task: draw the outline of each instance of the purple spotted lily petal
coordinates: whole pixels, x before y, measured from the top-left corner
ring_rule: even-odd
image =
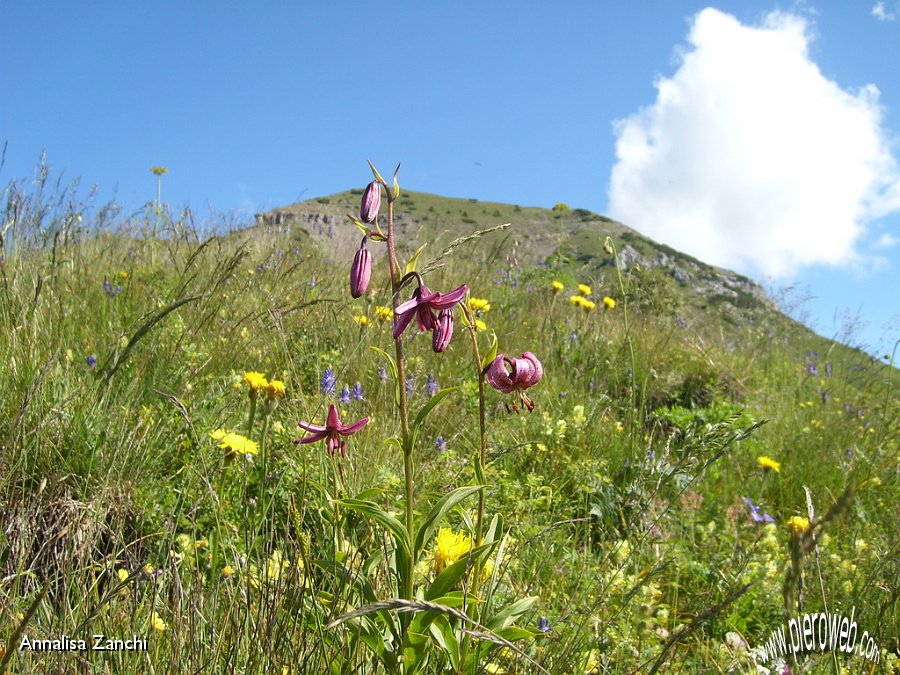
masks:
[[[298,426],[311,434],[293,442],[304,444],[325,440],[327,452],[332,456],[338,451],[342,457],[346,457],[346,442],[341,438],[354,434],[365,426],[369,420],[368,416],[352,424],[346,425],[341,423],[337,409],[334,404],[330,404],[325,426],[319,425],[304,421],[298,422]]]
[[[462,300],[468,290],[467,285],[463,284],[449,293],[444,294],[432,291],[422,284],[414,291],[411,299],[397,306],[394,311],[396,321],[393,333],[395,339],[401,335],[415,316],[420,331],[435,329],[435,320],[434,311],[448,310]]]

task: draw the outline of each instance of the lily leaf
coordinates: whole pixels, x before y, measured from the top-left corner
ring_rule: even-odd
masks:
[[[409,274],[415,271],[418,259],[420,255],[429,244],[426,243],[419,247],[407,264],[405,270],[405,274]]]
[[[413,551],[416,556],[421,550],[425,541],[429,540],[432,534],[443,518],[452,508],[471,495],[481,490],[483,486],[464,486],[456,489],[445,495],[434,505],[417,532]]]

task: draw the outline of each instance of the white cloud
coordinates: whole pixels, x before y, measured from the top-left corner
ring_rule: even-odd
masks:
[[[860,263],[856,245],[872,219],[900,211],[900,167],[890,151],[890,142],[882,126],[878,88],[871,84],[851,93],[824,77],[807,52],[810,40],[806,19],[792,14],[770,13],[759,26],[743,26],[735,17],[707,8],[695,16],[675,75],[657,80],[657,102],[615,123],[617,161],[610,176],[609,197],[611,215],[644,233],[709,262],[734,269],[780,277],[789,276],[804,266]]]
[[[873,243],[872,248],[878,250],[890,248],[900,243],[900,238],[897,237],[889,233],[884,233]]]
[[[883,0],[879,0],[873,7],[871,11],[872,15],[880,22],[893,21],[896,17],[896,15],[888,11]]]

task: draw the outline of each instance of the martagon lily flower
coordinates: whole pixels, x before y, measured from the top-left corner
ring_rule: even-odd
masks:
[[[431,291],[424,284],[420,284],[410,300],[397,306],[394,311],[396,320],[393,332],[394,339],[400,337],[415,315],[420,331],[433,330],[436,324],[434,313],[450,309],[460,302],[468,291],[468,286],[464,284],[446,294]]]
[[[543,375],[543,368],[536,356],[529,352],[524,352],[521,358],[510,358],[503,354],[499,354],[487,369],[486,376],[490,385],[502,393],[518,392],[522,406],[530,411],[534,409],[534,403],[525,395],[524,391],[538,383]],[[519,410],[514,402],[511,407],[517,414]]]
[[[368,417],[363,418],[352,424],[346,425],[341,423],[337,409],[334,404],[330,404],[325,426],[303,421],[298,422],[298,426],[306,431],[311,432],[308,436],[299,439],[295,439],[295,443],[306,444],[324,440],[329,456],[333,456],[335,452],[339,452],[342,458],[346,456],[346,443],[342,437],[349,436],[362,429],[369,421]]]

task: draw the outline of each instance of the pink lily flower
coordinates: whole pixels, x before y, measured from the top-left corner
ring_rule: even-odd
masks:
[[[443,294],[429,290],[424,284],[420,284],[410,300],[397,306],[394,311],[396,321],[393,332],[394,339],[398,338],[406,328],[415,315],[420,331],[435,329],[435,321],[434,311],[448,310],[460,302],[468,291],[467,285],[463,284],[449,293]]]
[[[510,358],[503,354],[499,354],[487,369],[486,377],[490,385],[502,393],[518,392],[520,401],[525,409],[533,410],[535,404],[524,394],[525,390],[535,385],[543,378],[543,367],[539,360],[531,352],[524,352],[521,358]],[[513,402],[512,407],[515,412],[519,412],[517,405]]]
[[[442,353],[448,346],[452,336],[454,326],[453,309],[443,309],[439,314],[434,323],[433,338],[433,350],[437,353]]]
[[[341,424],[337,409],[334,404],[330,404],[325,426],[318,425],[303,421],[298,422],[298,426],[306,431],[311,432],[308,436],[299,439],[295,439],[295,443],[306,444],[324,440],[329,456],[333,456],[335,452],[339,452],[342,458],[346,456],[346,442],[340,437],[351,435],[362,429],[369,421],[368,417],[363,418],[352,424],[348,425]]]

